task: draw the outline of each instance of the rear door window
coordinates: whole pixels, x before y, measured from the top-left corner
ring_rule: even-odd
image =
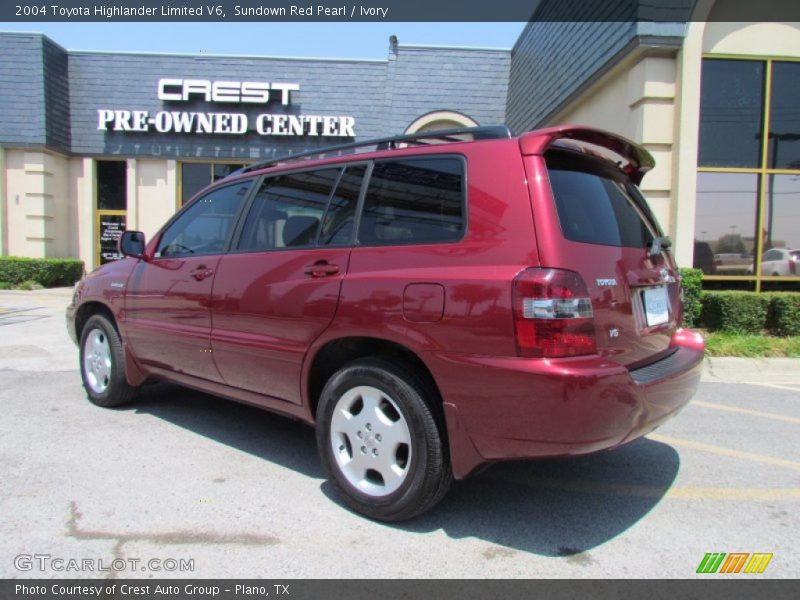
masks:
[[[638,190],[624,175],[594,159],[568,155],[564,153],[550,153],[546,158],[550,180],[562,232],[567,239],[578,242],[614,246],[642,248],[647,247],[658,233],[658,229],[643,198]]]
[[[343,246],[351,244],[359,195],[366,170],[366,165],[353,165],[346,168],[340,177],[335,190],[331,197],[323,222],[318,241],[319,246]]]
[[[367,190],[358,236],[360,245],[384,245],[449,242],[459,240],[464,234],[464,161],[455,157],[428,157],[399,160],[379,161],[375,163]]]
[[[315,245],[322,221],[331,193],[339,178],[341,168],[331,168],[322,170],[291,173],[269,178],[263,182],[254,199],[243,228],[238,247],[240,251],[264,251],[287,248],[309,247]]]

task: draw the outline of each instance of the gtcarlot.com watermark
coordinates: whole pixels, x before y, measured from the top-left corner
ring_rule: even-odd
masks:
[[[111,560],[99,558],[82,558],[54,556],[50,554],[19,554],[14,559],[14,566],[19,571],[28,572],[32,571],[68,573],[105,572],[194,572],[195,568],[194,559],[178,558],[152,558],[148,559],[132,558],[115,558]]]

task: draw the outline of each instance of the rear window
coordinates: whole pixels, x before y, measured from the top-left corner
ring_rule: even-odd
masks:
[[[416,243],[433,243],[455,241],[462,237],[464,230],[464,219],[463,160],[453,157],[437,157],[376,162],[369,183],[359,230],[359,242],[363,245],[386,245]]]
[[[652,242],[657,226],[653,225],[646,203],[634,185],[613,168],[608,168],[597,160],[563,153],[551,153],[546,158],[550,181],[563,234],[569,240],[592,244],[645,248]]]

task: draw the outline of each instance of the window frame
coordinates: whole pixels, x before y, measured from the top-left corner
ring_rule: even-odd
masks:
[[[250,201],[255,189],[255,184],[262,178],[258,177],[248,177],[228,183],[210,187],[205,193],[199,194],[185,204],[167,221],[154,238],[154,247],[152,260],[172,260],[189,258],[197,256],[210,256],[227,254],[230,250],[234,235],[241,224],[243,211]],[[165,234],[180,217],[197,203],[209,195],[225,188],[243,184],[248,181],[250,186],[236,213],[233,218],[234,223],[222,248],[219,252],[174,256],[155,256]]]
[[[762,234],[766,216],[768,177],[772,175],[783,175],[800,176],[800,169],[769,168],[769,139],[771,116],[773,72],[773,64],[777,62],[789,62],[800,63],[800,57],[792,57],[757,55],[746,55],[715,53],[703,53],[700,61],[719,60],[755,61],[764,63],[764,83],[763,98],[764,108],[762,112],[760,160],[758,167],[704,167],[699,165],[699,145],[695,165],[696,173],[728,173],[753,174],[758,177],[758,187],[756,201],[756,218],[753,275],[711,275],[703,274],[703,280],[711,281],[752,282],[757,293],[762,291],[763,283],[800,283],[800,276],[766,276],[761,274],[764,251],[764,240]]]
[[[123,254],[116,258],[103,261],[103,254],[100,225],[103,217],[123,217],[125,225],[124,230],[129,226],[128,217],[128,158],[101,158],[94,159],[94,172],[92,185],[93,193],[94,219],[94,225],[92,233],[94,252],[94,267],[98,267],[124,258]],[[125,165],[125,207],[122,209],[112,209],[100,208],[99,203],[99,187],[99,162],[109,163],[110,162],[121,163]]]
[[[226,252],[228,254],[246,254],[294,251],[349,248],[387,248],[401,246],[413,246],[454,244],[463,241],[469,233],[469,214],[468,191],[469,187],[467,158],[462,153],[433,153],[407,154],[370,159],[352,160],[304,166],[267,173],[257,177],[240,212],[239,218]],[[319,245],[319,240],[313,245],[255,250],[238,248],[246,219],[249,215],[259,189],[267,179],[304,172],[334,169],[345,169],[364,165],[366,169],[361,184],[354,217],[355,224],[348,244]],[[456,159],[461,163],[462,175],[461,203],[463,227],[459,238],[451,240],[435,242],[407,242],[377,245],[360,243],[359,236],[367,190],[371,181],[374,165],[381,162],[393,162],[411,160],[439,159],[440,158]],[[331,197],[337,188],[333,187],[320,223],[323,223],[328,213]],[[341,179],[340,173],[337,185]]]
[[[661,226],[640,189],[629,177],[607,161],[599,157],[585,154],[576,150],[559,148],[548,150],[544,156],[548,176],[547,181],[559,224],[559,230],[564,239],[574,243],[640,250],[648,249],[655,238],[665,236]],[[651,238],[648,244],[641,246],[633,246],[575,239],[567,235],[561,217],[559,203],[550,173],[553,170],[568,170],[593,175],[603,179],[607,179],[616,184],[623,184],[625,199],[638,216]],[[549,157],[553,157],[557,161],[562,160],[573,163],[574,169],[553,168],[548,161]]]
[[[243,254],[266,253],[331,248],[352,248],[355,242],[358,225],[360,221],[361,208],[372,168],[372,160],[357,160],[350,162],[340,162],[311,166],[306,166],[267,173],[257,177],[254,185],[251,189],[243,207],[227,251],[228,254]],[[341,180],[341,176],[345,169],[356,166],[365,166],[366,170],[362,180],[357,201],[355,215],[355,226],[351,234],[350,241],[346,244],[329,245],[319,246],[318,239],[311,245],[264,249],[238,249],[245,223],[253,207],[258,192],[265,181],[282,176],[315,171],[331,170],[336,169],[340,170],[336,183],[329,194],[320,222],[321,227],[328,212],[331,198]]]
[[[372,160],[368,172],[365,176],[366,185],[362,189],[356,220],[354,247],[365,248],[385,248],[411,246],[420,246],[454,244],[462,242],[468,234],[469,227],[468,200],[468,163],[465,155],[457,153],[427,153],[423,154],[404,155],[395,157],[384,157]],[[395,162],[411,160],[440,159],[454,159],[460,162],[462,169],[462,182],[460,198],[462,215],[462,228],[460,237],[449,240],[429,242],[410,241],[406,242],[396,242],[389,244],[362,244],[359,237],[362,221],[363,211],[375,164],[383,162]]]
[[[179,210],[188,205],[193,199],[197,195],[207,188],[223,180],[224,178],[214,180],[214,166],[219,165],[246,166],[253,161],[248,159],[234,160],[217,160],[199,159],[182,160],[178,160],[176,164],[176,205]],[[199,189],[194,195],[189,197],[185,203],[183,200],[183,173],[182,168],[184,164],[191,164],[195,165],[200,164],[209,166],[210,180],[209,184]]]

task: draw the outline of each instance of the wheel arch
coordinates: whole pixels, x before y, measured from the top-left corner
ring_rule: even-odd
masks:
[[[443,399],[439,388],[430,369],[415,351],[400,343],[381,338],[362,336],[351,336],[329,340],[315,352],[304,377],[304,396],[308,403],[308,411],[312,420],[316,421],[316,412],[321,393],[325,385],[332,375],[345,365],[361,358],[382,358],[391,360],[393,364],[397,364],[414,370],[433,396],[434,407],[443,418]]]
[[[75,317],[75,332],[77,338],[80,342],[83,329],[87,321],[94,315],[101,314],[109,319],[119,335],[120,331],[116,319],[112,310],[108,305],[98,301],[86,301],[76,310]]]
[[[83,329],[90,318],[96,315],[101,315],[107,318],[121,339],[125,360],[125,369],[126,379],[131,386],[139,386],[147,379],[147,375],[140,367],[128,345],[125,337],[121,331],[114,312],[109,305],[97,300],[89,300],[80,305],[76,310],[74,319],[76,338],[80,345]]]

